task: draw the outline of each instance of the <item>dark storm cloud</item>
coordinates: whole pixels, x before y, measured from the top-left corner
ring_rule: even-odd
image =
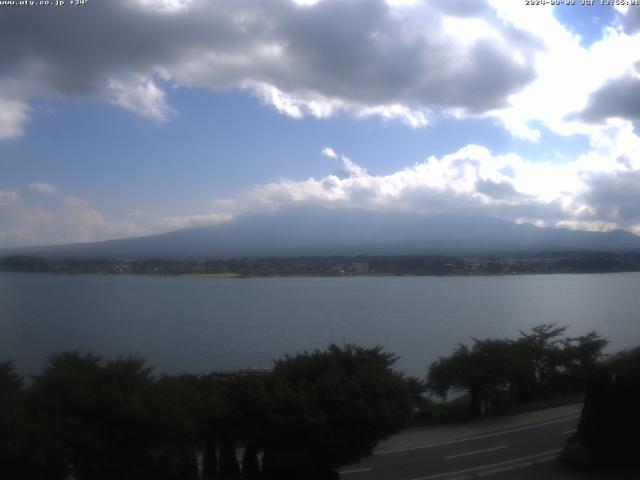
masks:
[[[38,81],[60,93],[71,94],[87,94],[103,88],[107,79],[113,75],[149,72],[153,67],[170,64],[185,54],[186,49],[212,44],[231,50],[241,43],[241,36],[222,12],[215,15],[199,15],[202,7],[195,8],[188,14],[165,14],[137,5],[135,1],[113,0],[109,2],[96,2],[84,8],[47,8],[31,9],[27,15],[18,8],[0,16],[0,74],[9,77],[16,76]]]
[[[618,117],[633,120],[640,118],[640,79],[629,74],[625,76],[609,82],[600,89],[593,93],[586,108],[577,116],[582,119],[589,122],[599,122],[611,117]]]
[[[485,1],[447,3],[439,1],[402,9],[392,9],[382,0],[324,0],[313,6],[300,6],[288,0],[194,0],[174,12],[163,11],[151,2],[136,0],[112,0],[108,2],[94,2],[83,8],[41,8],[4,10],[0,20],[0,82],[5,94],[27,98],[37,95],[83,96],[108,93],[112,79],[160,75],[179,85],[219,88],[230,88],[257,83],[268,84],[305,102],[312,95],[334,100],[355,108],[400,104],[411,109],[461,108],[471,112],[482,112],[505,105],[505,98],[534,79],[533,52],[539,47],[534,40],[503,24]],[[443,28],[444,14],[452,16],[483,18],[490,23],[499,38],[486,38],[464,45]]]
[[[383,1],[343,1],[325,0],[313,8],[303,9],[285,17],[278,37],[290,40],[288,53],[299,70],[295,75],[273,79],[276,85],[283,85],[289,90],[311,88],[327,96],[344,99],[365,105],[400,103],[413,107],[462,107],[472,111],[483,111],[504,105],[507,92],[513,92],[534,78],[532,63],[522,65],[514,60],[512,46],[524,42],[509,31],[503,31],[505,37],[514,39],[507,48],[494,41],[480,40],[464,53],[443,34],[442,13],[436,6],[416,8],[412,19],[396,16]],[[489,10],[485,2],[476,2],[476,11]],[[528,51],[522,46],[524,51],[530,53],[535,43],[531,40]]]
[[[616,223],[622,227],[636,224],[640,222],[640,170],[628,170],[607,173],[593,174],[584,181],[589,188],[581,199],[592,208],[594,218],[603,219]]]

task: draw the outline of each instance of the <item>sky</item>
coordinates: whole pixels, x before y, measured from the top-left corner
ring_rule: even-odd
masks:
[[[247,212],[275,211],[293,205],[430,213],[477,214],[546,227],[597,230],[623,229],[640,234],[640,7],[588,5],[526,5],[524,1],[498,0],[90,0],[62,5],[0,5],[0,247],[58,244],[147,235],[193,226],[226,222]]]

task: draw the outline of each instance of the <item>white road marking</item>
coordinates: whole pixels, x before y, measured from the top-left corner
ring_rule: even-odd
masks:
[[[544,452],[537,454],[501,462],[480,466],[449,472],[411,479],[414,480],[428,480],[462,474],[472,472],[477,472],[516,463],[523,462],[540,457],[544,457],[557,454],[562,450],[560,449]],[[517,466],[513,467],[517,469]]]
[[[571,430],[563,431],[562,434],[565,435],[571,434],[577,431],[577,429],[569,429]]]
[[[374,455],[384,455],[404,452],[454,444],[481,439],[493,437],[508,434],[514,432],[528,430],[552,424],[559,423],[578,418],[581,416],[579,415],[574,415],[541,423],[519,427],[494,433],[484,434],[438,443],[423,445],[401,449],[397,449],[384,451],[374,452]]]
[[[538,464],[544,463],[556,460],[558,457],[557,455],[553,455],[548,457],[536,459],[534,463]]]
[[[368,472],[372,470],[372,468],[364,468],[360,469],[356,469],[340,471],[337,473],[342,474],[346,474],[361,473]]]
[[[472,455],[489,452],[506,448],[509,446],[507,445],[504,445],[496,447],[490,448],[474,451],[466,453],[459,454],[447,456],[444,457],[444,460],[457,458]]]
[[[509,465],[483,471],[478,473],[479,477],[489,476],[525,467],[533,465],[533,462],[528,461],[526,462],[518,463],[513,465]]]

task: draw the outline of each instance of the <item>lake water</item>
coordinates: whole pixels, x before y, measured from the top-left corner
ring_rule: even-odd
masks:
[[[49,354],[65,349],[91,351],[107,357],[131,353],[141,354],[160,371],[204,373],[208,371],[270,365],[272,359],[306,349],[324,348],[330,343],[354,342],[364,346],[381,345],[400,356],[397,369],[422,377],[431,361],[450,352],[458,342],[468,342],[473,337],[516,337],[518,330],[549,322],[570,325],[568,335],[579,335],[595,330],[612,342],[611,350],[640,344],[640,273],[485,277],[373,277],[216,279],[187,276],[178,277],[21,274],[0,273],[0,360],[13,359],[22,373],[37,373]]]

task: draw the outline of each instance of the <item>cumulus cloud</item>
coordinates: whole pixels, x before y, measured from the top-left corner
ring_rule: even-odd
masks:
[[[13,205],[17,203],[19,199],[19,196],[17,192],[11,191],[0,190],[0,207]]]
[[[15,138],[21,136],[23,132],[24,126],[28,120],[28,115],[29,109],[26,103],[22,101],[8,100],[0,98],[0,140],[5,140]]]
[[[422,162],[387,175],[372,175],[353,161],[326,148],[334,154],[329,158],[340,158],[348,172],[347,176],[328,175],[319,179],[312,178],[300,181],[284,180],[263,185],[250,192],[250,204],[264,208],[277,208],[294,204],[432,213],[475,214],[493,216],[519,222],[527,222],[550,227],[565,227],[598,230],[624,228],[634,231],[640,227],[640,165],[636,156],[612,158],[609,152],[591,152],[565,164],[527,161],[515,154],[494,155],[486,148],[476,145],[469,145],[455,152],[438,158],[433,156]]]
[[[166,121],[173,112],[166,102],[166,95],[162,90],[158,88],[152,79],[142,77],[138,77],[127,81],[115,80],[111,80],[109,84],[109,89],[111,93],[111,101],[115,104],[138,115],[161,121]]]
[[[605,28],[602,39],[584,48],[578,37],[558,21],[551,8],[529,8],[511,0],[349,0],[116,0],[95,3],[86,9],[36,9],[27,16],[12,8],[0,17],[0,82],[5,100],[0,100],[0,140],[20,136],[29,115],[28,100],[35,96],[98,97],[144,117],[164,121],[174,114],[164,88],[201,87],[217,90],[244,89],[285,115],[297,118],[308,116],[326,118],[343,111],[360,118],[375,116],[389,120],[399,120],[413,128],[428,126],[439,115],[498,118],[512,134],[535,142],[541,138],[539,123],[560,134],[600,134],[593,120],[612,113],[627,119],[636,113],[621,100],[635,97],[622,94],[609,83],[619,79],[617,86],[629,91],[635,83],[628,77],[631,65],[640,60],[639,8],[622,9],[619,22]],[[624,108],[602,107],[611,98]]]
[[[585,180],[587,188],[580,199],[592,207],[588,213],[587,217],[628,228],[640,227],[640,169],[636,170],[623,170],[589,175]]]
[[[49,195],[53,195],[57,193],[57,189],[52,185],[48,183],[44,182],[32,182],[28,187],[30,191],[41,194]]]
[[[74,224],[88,227],[103,226],[106,222],[101,213],[91,207],[87,200],[71,195],[66,195],[63,200],[63,205],[68,215],[69,221]]]
[[[27,186],[27,190],[39,194],[22,197],[16,191],[0,190],[0,247],[47,245],[108,240],[118,238],[146,235],[184,228],[221,223],[229,220],[246,209],[246,205],[236,198],[217,198],[210,203],[214,212],[202,214],[167,217],[146,213],[137,208],[130,216],[134,221],[111,219],[102,211],[85,198],[69,194],[53,195],[59,191],[49,184],[42,182],[33,182]]]
[[[85,198],[59,191],[53,186],[44,182],[33,182],[24,189],[36,194],[22,196],[16,191],[0,189],[0,248],[16,246],[32,246],[100,241],[128,237],[146,235],[184,228],[221,223],[229,220],[246,209],[246,205],[236,198],[217,198],[211,202],[212,213],[168,217],[149,214],[137,209],[131,214],[133,221],[122,220],[109,218],[102,210]]]
[[[622,23],[625,29],[629,33],[634,33],[640,30],[640,9],[632,7],[624,9],[623,14]]]
[[[540,226],[600,230],[623,228],[640,234],[640,141],[627,125],[627,129],[617,128],[615,139],[608,135],[598,147],[572,161],[557,163],[527,160],[514,153],[496,155],[483,146],[471,144],[449,154],[429,157],[425,160],[384,175],[374,175],[358,163],[327,146],[321,151],[332,162],[341,162],[341,173],[300,180],[286,179],[260,185],[238,196],[212,199],[206,213],[167,217],[138,212],[133,223],[110,220],[87,200],[73,195],[49,196],[46,206],[37,203],[39,196],[21,199],[17,192],[0,189],[0,243],[33,244],[91,241],[155,233],[183,228],[223,223],[247,212],[272,211],[296,205],[423,213],[473,214],[496,217],[520,223],[526,222]]]
[[[489,179],[480,179],[476,181],[475,188],[477,192],[484,194],[493,199],[500,199],[517,197],[520,195],[512,184],[508,181],[504,179],[497,181],[493,181]]]
[[[337,155],[332,148],[328,147],[325,147],[322,151],[323,155],[324,155],[329,158],[335,159],[338,158]]]
[[[214,213],[191,215],[185,216],[163,217],[153,222],[154,226],[161,231],[175,230],[183,228],[194,227],[208,225],[213,225],[226,222],[230,220],[235,216],[231,213],[225,212],[214,212]]]
[[[621,77],[610,81],[592,94],[586,107],[579,115],[580,118],[590,122],[601,122],[609,118],[615,117],[627,119],[632,121],[640,118],[640,77],[629,73]]]
[[[601,96],[603,101],[608,97],[599,92],[613,81],[629,74],[634,64],[640,61],[640,34],[624,30],[614,24],[605,28],[601,39],[586,47],[581,44],[580,37],[561,24],[554,14],[554,9],[537,9],[523,8],[520,3],[509,0],[491,0],[501,17],[511,25],[534,36],[544,47],[535,54],[536,79],[508,98],[508,107],[492,111],[490,115],[499,118],[513,135],[533,141],[540,140],[542,133],[538,125],[542,125],[559,135],[585,134],[593,138],[602,135],[602,126],[592,125],[593,116],[612,113],[602,106],[603,102],[598,101],[598,107],[589,106],[595,102],[591,95]],[[581,116],[585,108],[594,110]]]
[[[146,234],[148,230],[132,222],[113,221],[108,219],[86,199],[71,195],[52,196],[50,185],[36,181],[28,186],[29,190],[46,195],[46,203],[42,195],[26,196],[22,199],[16,192],[0,190],[0,247],[45,245],[104,240]]]
[[[96,2],[86,9],[36,9],[27,16],[13,8],[0,17],[0,83],[13,85],[20,98],[5,115],[12,121],[0,121],[0,136],[3,123],[15,126],[4,133],[5,138],[17,135],[26,118],[25,101],[32,96],[99,96],[138,114],[155,119],[165,120],[171,112],[158,79],[174,87],[245,88],[283,113],[295,117],[307,116],[326,117],[343,110],[356,115],[399,119],[413,127],[427,125],[430,112],[450,109],[475,114],[506,106],[508,98],[535,78],[534,53],[539,46],[533,37],[502,21],[488,0],[475,1],[472,8],[455,8],[440,0],[394,3],[383,0],[325,0],[301,4],[292,0],[134,0]],[[476,18],[468,19],[471,10]]]
[[[14,192],[6,190],[0,190],[0,207],[5,207],[16,204],[20,198],[17,192]]]

